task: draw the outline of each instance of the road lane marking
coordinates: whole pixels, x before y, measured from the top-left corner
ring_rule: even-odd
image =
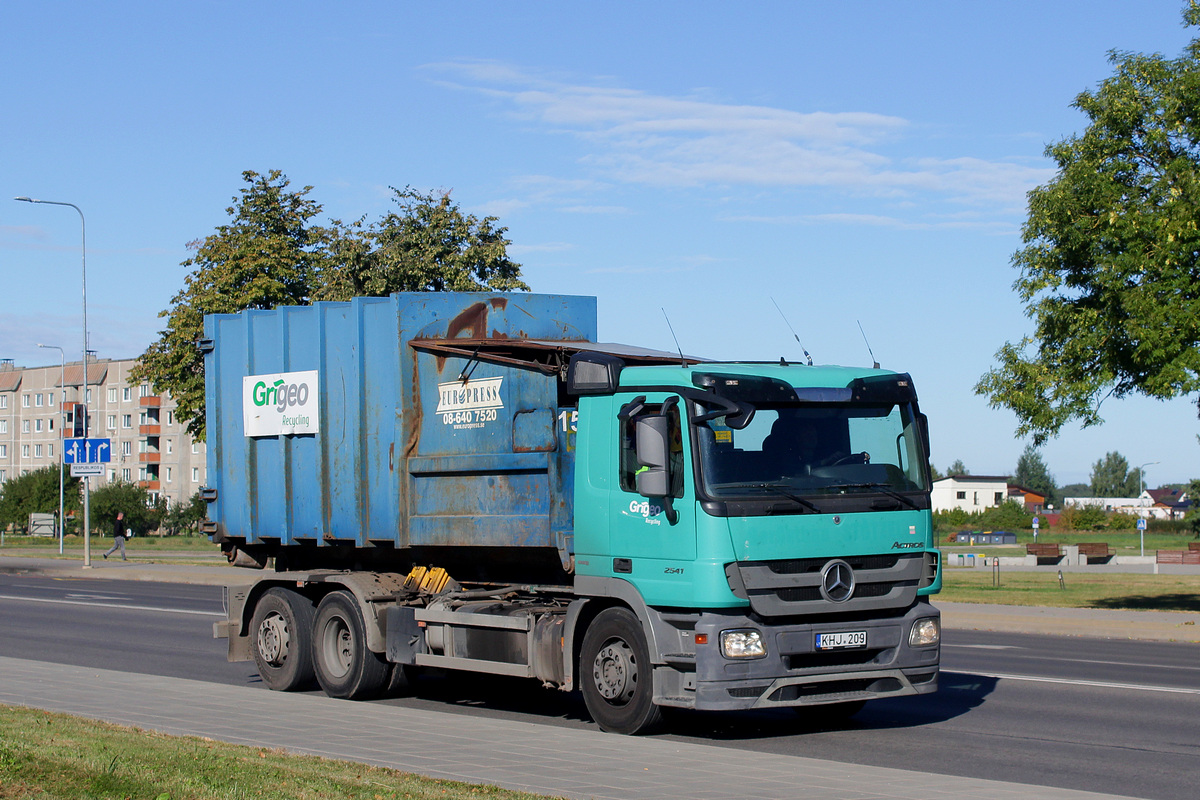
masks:
[[[1085,680],[999,673],[991,673],[979,671],[961,672],[953,672],[942,670],[943,675],[958,675],[964,677],[983,677],[996,679],[1057,684],[1097,688],[1123,689],[1132,690],[1200,695],[1200,688],[1172,687]]]
[[[85,601],[0,595],[0,600],[7,600],[88,606],[92,607],[117,608],[163,613],[173,613],[223,617],[227,615],[223,612],[212,612],[172,608],[152,607],[129,604],[120,604],[98,601]]]

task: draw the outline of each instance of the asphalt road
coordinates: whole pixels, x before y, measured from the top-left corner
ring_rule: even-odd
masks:
[[[849,722],[825,724],[819,712],[802,715],[781,711],[729,715],[682,713],[673,715],[667,737],[787,755],[1079,789],[1167,800],[1195,798],[1195,776],[1200,773],[1200,645],[958,631],[946,632],[941,690],[936,696],[874,702]],[[223,618],[220,588],[210,586],[0,575],[0,652],[11,657],[243,685],[259,684],[254,664],[225,662],[225,641],[211,639],[212,622]],[[590,727],[579,697],[543,689],[534,682],[474,675],[430,675],[419,681],[416,696],[376,701],[449,713],[490,715],[550,726]]]

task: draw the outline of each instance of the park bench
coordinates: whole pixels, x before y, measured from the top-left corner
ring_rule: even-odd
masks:
[[[1157,550],[1156,563],[1160,564],[1195,565],[1200,565],[1200,548],[1194,550],[1189,546],[1189,550]]]
[[[1188,542],[1188,550],[1194,552],[1200,552],[1200,542]]]
[[[1027,555],[1035,556],[1039,564],[1044,560],[1048,563],[1058,563],[1062,558],[1064,554],[1061,545],[1052,543],[1030,543],[1026,545],[1026,551]]]
[[[1102,562],[1106,563],[1116,554],[1107,543],[1078,543],[1078,554],[1086,559],[1083,563]]]

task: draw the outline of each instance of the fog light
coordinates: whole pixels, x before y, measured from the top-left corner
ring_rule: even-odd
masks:
[[[911,647],[922,647],[936,645],[940,640],[940,625],[937,618],[925,618],[915,622],[910,632],[909,643]]]
[[[743,659],[760,658],[767,655],[765,644],[759,631],[751,629],[722,631],[720,638],[722,652],[725,657],[733,659]]]

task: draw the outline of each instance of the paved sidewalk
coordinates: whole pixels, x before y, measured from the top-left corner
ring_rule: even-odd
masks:
[[[593,731],[550,729],[534,724],[330,699],[316,694],[294,694],[0,657],[0,703],[52,710],[179,735],[201,736],[224,741],[371,764],[439,778],[486,784],[554,796],[605,800],[778,800],[803,796],[807,800],[1026,800],[1100,800],[1110,795],[766,754],[644,737],[625,737]]]

